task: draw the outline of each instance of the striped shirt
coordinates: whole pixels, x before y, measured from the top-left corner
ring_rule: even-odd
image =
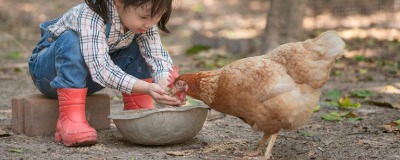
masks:
[[[48,27],[48,29],[54,36],[58,36],[67,30],[73,30],[80,36],[80,42],[81,52],[94,82],[96,82],[105,87],[113,88],[128,93],[132,93],[133,85],[136,81],[138,79],[126,73],[113,63],[109,54],[119,49],[127,47],[135,39],[138,44],[140,52],[149,66],[152,72],[153,81],[157,82],[162,78],[167,78],[169,75],[169,71],[172,67],[172,61],[167,51],[163,48],[158,30],[156,25],[152,27],[145,33],[135,35],[132,31],[124,32],[122,24],[113,2],[113,0],[109,0],[108,8],[110,12],[111,23],[111,27],[108,39],[106,37],[106,25],[101,17],[92,10],[84,3],[79,4],[71,9],[60,18],[55,24]]]

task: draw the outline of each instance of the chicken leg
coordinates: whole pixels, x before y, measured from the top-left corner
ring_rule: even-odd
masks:
[[[260,141],[259,141],[255,150],[251,152],[246,153],[245,155],[248,156],[253,157],[257,157],[261,155],[262,155],[264,147],[265,147],[265,145],[267,142],[270,136],[270,134],[267,134],[265,133]]]
[[[257,148],[256,153],[260,153],[261,152],[262,154],[262,151],[264,148],[267,141],[268,139],[268,143],[265,153],[264,151],[264,155],[265,159],[270,159],[272,155],[272,149],[277,137],[278,133],[272,134],[273,135],[267,134],[265,133],[261,140],[259,142]]]
[[[270,134],[267,134],[265,132],[262,138],[259,142],[257,146],[257,151],[260,151],[262,153],[263,148],[264,150],[265,145],[270,137]]]
[[[258,143],[255,151],[251,152],[245,155],[253,157],[256,156],[262,155],[263,151],[265,147],[265,145],[270,138],[271,135],[266,133],[264,133],[263,137],[261,139]],[[269,144],[267,148],[270,146]],[[265,153],[264,156],[266,155]],[[272,146],[271,147],[272,149]]]
[[[277,137],[278,133],[273,134],[271,135],[269,140],[268,145],[267,147],[264,155],[265,159],[269,159],[272,155],[272,149]],[[263,138],[264,140],[264,137]]]

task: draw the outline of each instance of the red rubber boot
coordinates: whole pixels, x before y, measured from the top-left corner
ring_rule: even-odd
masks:
[[[90,127],[86,119],[85,111],[85,107],[87,88],[81,88],[77,89],[71,88],[58,88],[57,90],[59,105],[60,105],[59,112],[59,118],[57,122],[55,137],[55,141],[59,142],[62,141],[65,146],[83,146],[95,144],[97,143],[97,134],[94,128]]]
[[[151,96],[150,96],[146,94],[136,93],[131,94],[122,93],[123,97],[124,106],[124,110],[128,110],[143,109],[147,109],[154,108],[154,104],[153,104]],[[141,79],[149,83],[152,83],[152,79],[150,78],[146,79]]]

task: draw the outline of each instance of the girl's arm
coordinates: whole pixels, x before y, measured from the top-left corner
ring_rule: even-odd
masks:
[[[139,49],[142,55],[153,72],[153,81],[161,85],[162,85],[165,80],[169,78],[169,72],[171,68],[172,70],[172,63],[173,65],[171,58],[169,54],[163,46],[161,42],[161,39],[158,30],[156,26],[151,27],[147,32],[140,35],[136,40],[139,46]]]

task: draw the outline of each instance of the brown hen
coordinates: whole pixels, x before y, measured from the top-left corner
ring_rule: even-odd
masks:
[[[264,135],[257,148],[261,152],[265,145],[266,141],[270,138],[264,157],[270,159],[272,149],[278,134],[281,129],[290,130],[298,128],[307,123],[320,97],[320,89],[328,80],[332,66],[337,58],[341,57],[344,51],[345,44],[335,31],[328,31],[313,39],[307,40],[302,42],[290,43],[282,45],[265,55],[241,59],[229,64],[222,68],[217,70],[183,74],[178,77],[175,81],[176,88],[182,88],[189,96],[202,101],[212,108],[220,112],[238,117],[251,126],[254,131],[263,131]]]

